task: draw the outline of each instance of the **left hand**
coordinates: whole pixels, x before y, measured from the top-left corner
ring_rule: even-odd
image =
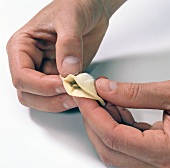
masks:
[[[13,83],[17,90],[19,101],[24,105],[38,110],[50,112],[61,112],[76,107],[76,105],[70,96],[66,93],[59,75],[66,76],[69,74],[77,74],[87,67],[95,55],[103,38],[108,26],[109,20],[102,6],[97,0],[93,1],[89,0],[54,0],[39,12],[28,22],[11,37],[7,45],[7,50],[9,58],[9,65]],[[114,9],[116,10],[122,3],[118,1]]]
[[[170,167],[170,111],[169,107],[170,97],[169,99],[170,91],[170,86],[169,81],[157,83],[141,84],[135,84],[114,82],[107,79],[98,79],[96,82],[96,88],[99,95],[110,103],[103,108],[99,106],[97,102],[93,100],[82,98],[75,98],[77,104],[83,116],[86,129],[89,137],[91,141],[98,153],[102,161],[106,164],[112,166],[131,168],[137,168],[135,167],[144,168],[151,168],[155,167],[162,168],[166,168]],[[160,109],[164,110],[163,115],[163,121],[155,123],[151,126],[146,123],[136,123],[131,114],[128,110],[118,107],[114,106],[113,104],[123,107],[136,108],[147,108]]]

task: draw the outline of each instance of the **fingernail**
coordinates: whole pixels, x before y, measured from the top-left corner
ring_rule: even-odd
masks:
[[[105,79],[109,79],[105,76],[100,76],[95,80],[102,79],[100,78]]]
[[[55,90],[57,94],[59,94],[66,93],[65,89],[63,88],[65,87],[59,86],[61,87],[57,87]]]
[[[75,75],[79,73],[80,71],[80,63],[78,58],[74,56],[69,56],[65,57],[64,61],[63,59],[62,68],[63,72],[67,74],[71,74]]]
[[[68,110],[69,109],[76,107],[77,107],[76,103],[71,99],[66,99],[63,103],[63,107]]]
[[[105,91],[114,91],[116,88],[117,83],[115,81],[111,81],[107,79],[106,79],[101,78],[96,81],[96,86],[99,87],[100,90]]]

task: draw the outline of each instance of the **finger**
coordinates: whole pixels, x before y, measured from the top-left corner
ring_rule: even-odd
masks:
[[[150,129],[151,125],[147,123],[143,122],[136,122],[133,117],[130,111],[127,109],[117,106],[118,109],[121,117],[122,119],[122,123],[127,125],[132,126],[142,131],[144,131]]]
[[[9,57],[10,70],[11,72],[13,83],[14,85],[18,90],[34,94],[48,96],[52,96],[58,94],[57,90],[61,93],[66,92],[64,91],[62,82],[59,76],[55,75],[46,75],[35,70],[39,69],[42,61],[43,55],[42,51],[36,48],[36,41],[31,38],[28,34],[20,33],[21,34],[14,35],[7,45],[7,50]]]
[[[55,51],[55,43],[54,42],[50,42],[43,40],[37,40],[36,47],[40,49],[40,50],[47,51]]]
[[[163,128],[165,132],[169,135],[170,135],[170,111],[164,111],[163,118]]]
[[[135,128],[121,124],[119,124],[115,121],[112,118],[103,108],[98,105],[96,101],[88,99],[82,98],[77,98],[75,97],[76,102],[83,116],[90,126],[95,132],[102,140],[105,145],[112,149],[138,159],[148,163],[152,163],[154,165],[158,165],[158,161],[154,159],[156,158],[160,158],[160,155],[167,155],[169,150],[167,136],[162,130],[154,130],[154,132],[150,130],[149,130],[142,132],[139,130]],[[158,144],[159,148],[155,148]],[[159,134],[159,138],[157,138],[158,136]],[[150,158],[150,160],[147,159]]]
[[[151,127],[151,125],[147,123],[143,122],[134,122],[132,126],[135,128],[140,129],[138,130],[144,131],[149,130]]]
[[[105,108],[107,112],[111,115],[114,120],[119,123],[122,123],[121,117],[117,108],[116,109],[116,105],[115,107],[112,103],[107,102],[104,108]]]
[[[105,108],[116,122],[120,123],[118,124],[123,124],[127,125],[132,126],[142,131],[144,131],[150,129],[151,125],[147,123],[141,122],[136,122],[133,117],[129,110],[125,109],[126,108],[118,107],[117,105],[117,107],[110,103],[107,103],[105,107]]]
[[[24,68],[26,69],[21,69],[17,75],[18,76],[14,76],[13,82],[15,87],[19,90],[22,91],[38,95],[47,96],[53,96],[58,94],[65,93],[65,88],[64,90],[63,84],[59,76],[57,75],[46,75],[37,71],[30,69]]]
[[[169,98],[170,92],[170,82],[168,81],[163,82],[147,83],[140,84],[138,83],[123,83],[111,81],[107,79],[98,79],[96,82],[96,88],[99,95],[106,100],[114,104],[122,107],[139,108],[144,108],[161,109],[166,110],[170,109],[170,96]]]
[[[77,74],[82,71],[83,63],[83,45],[82,34],[84,26],[82,12],[81,13],[79,8],[78,10],[77,2],[71,1],[66,1],[68,2],[63,2],[60,6],[60,11],[56,14],[56,18],[57,22],[55,24],[55,28],[57,33],[56,52],[56,59],[57,65],[59,72],[62,76],[66,76],[69,74]],[[64,4],[67,3],[67,5]],[[68,11],[70,12],[65,12]]]
[[[158,121],[154,123],[150,128],[150,130],[164,130],[163,127],[163,122],[162,121]]]
[[[63,94],[56,96],[51,96],[47,97],[35,95],[29,93],[18,91],[18,96],[20,103],[31,108],[42,111],[49,112],[61,112],[66,110],[71,109],[77,106],[71,97],[67,94]]]
[[[132,115],[129,110],[126,109],[118,106],[116,106],[118,110],[122,120],[123,124],[129,125],[132,126],[133,124],[134,122],[135,124],[135,121]]]
[[[146,163],[135,158],[129,156],[120,152],[113,150],[112,150],[105,145],[102,141],[92,129],[86,121],[84,119],[84,123],[88,136],[90,139],[93,145],[97,151],[101,160],[107,165],[109,166],[122,167],[130,168],[143,167],[148,168],[152,168],[154,167]]]
[[[52,59],[56,59],[56,51],[54,50],[46,50],[48,51],[44,51],[44,58]]]
[[[48,45],[48,42],[44,42],[45,44],[44,45],[46,46],[41,46],[41,43],[40,45],[38,40],[37,44],[38,43],[36,46],[41,50],[43,51],[43,58],[55,60],[53,59],[56,59],[56,50],[55,43],[49,43]]]
[[[44,59],[40,68],[40,71],[45,74],[48,75],[58,75],[59,73],[56,66],[56,60],[54,59]]]

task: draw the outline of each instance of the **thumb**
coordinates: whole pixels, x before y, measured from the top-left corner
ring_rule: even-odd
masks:
[[[102,78],[101,78],[96,81],[96,88],[99,95],[100,96],[104,99],[118,106],[129,108],[140,108],[155,109],[159,109],[166,110],[170,109],[170,82],[168,81],[163,82],[143,83],[123,83],[117,82]]]
[[[63,76],[67,76],[69,74],[73,74],[73,75],[77,74],[82,71],[83,63],[83,42],[82,38],[83,26],[82,20],[80,20],[81,17],[77,15],[75,10],[66,9],[62,9],[62,11],[57,15],[55,28],[57,33],[56,52],[56,62],[59,73]],[[71,12],[64,12],[66,11],[70,10],[69,11]]]

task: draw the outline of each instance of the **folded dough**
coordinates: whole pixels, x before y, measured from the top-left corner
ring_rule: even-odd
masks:
[[[61,78],[63,82],[64,87],[66,91],[69,95],[77,97],[82,97],[97,100],[104,106],[105,104],[104,100],[98,96],[95,88],[94,81],[95,81],[93,77],[90,75],[86,73],[82,73],[75,76],[70,74],[65,78],[61,77]]]

